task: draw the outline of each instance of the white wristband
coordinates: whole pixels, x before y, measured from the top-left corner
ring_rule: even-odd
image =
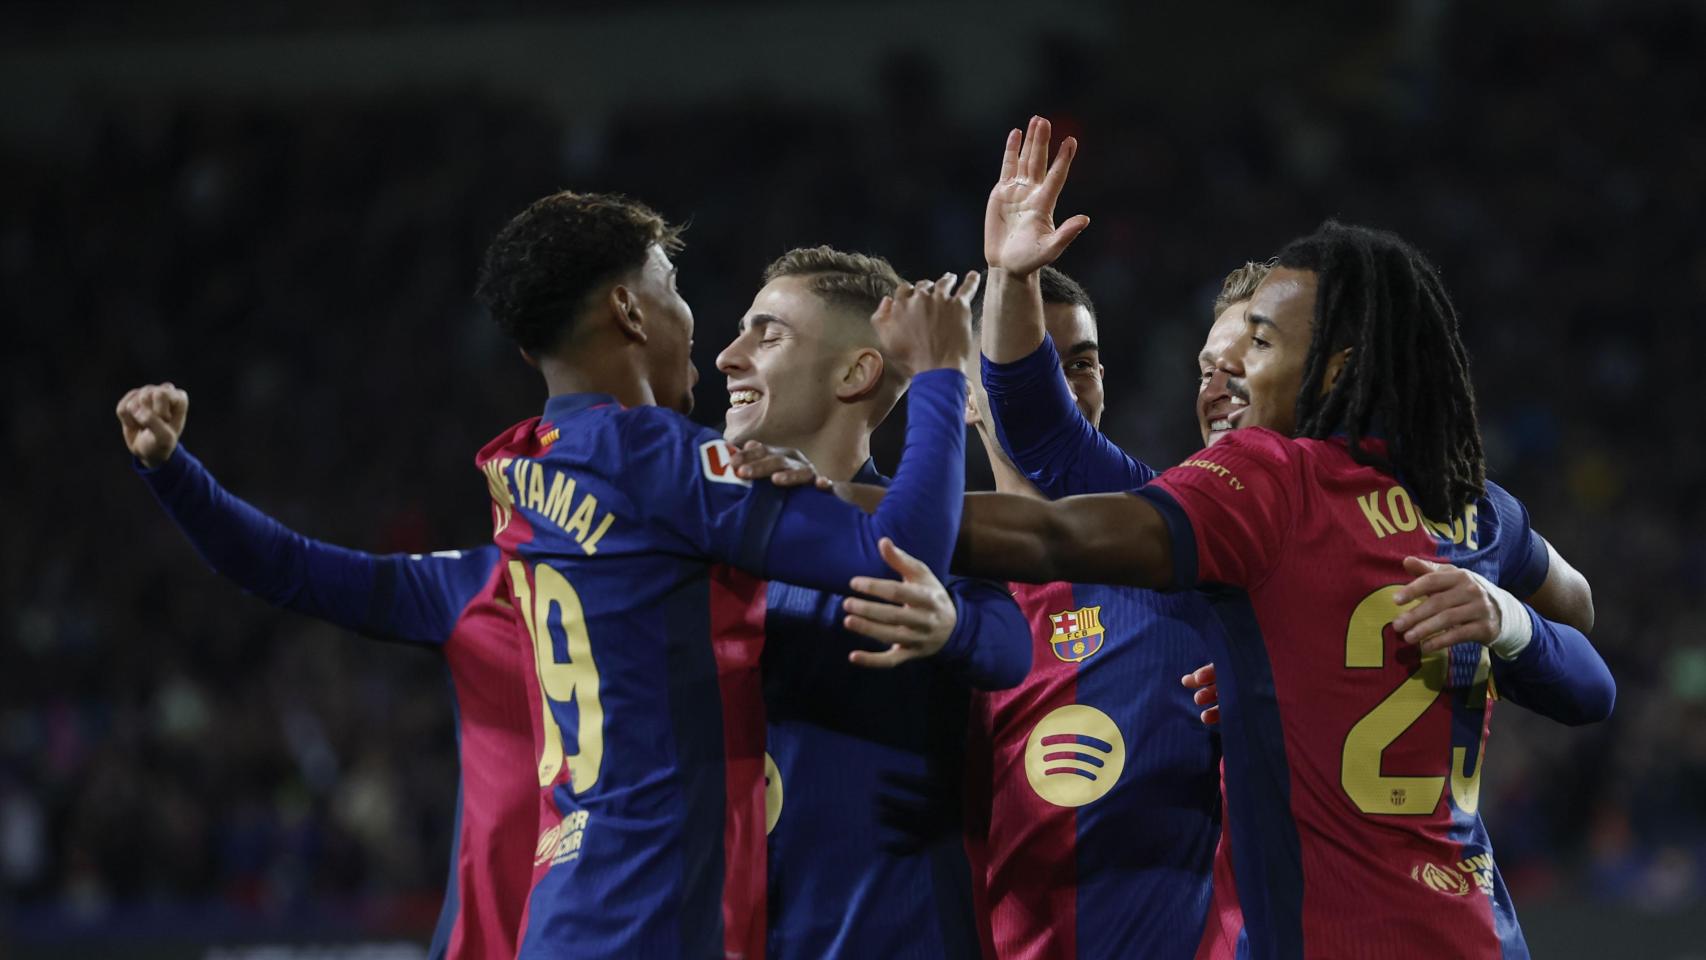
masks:
[[[1490,645],[1491,652],[1505,660],[1513,660],[1525,649],[1532,639],[1533,626],[1526,607],[1518,598],[1474,571],[1466,571],[1482,588],[1497,606],[1500,612],[1501,624],[1500,634]]]

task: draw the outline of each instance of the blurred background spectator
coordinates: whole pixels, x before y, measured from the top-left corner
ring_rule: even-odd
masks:
[[[1607,725],[1569,731],[1509,707],[1499,709],[1482,798],[1495,849],[1537,955],[1699,955],[1706,940],[1706,794],[1706,438],[1677,397],[1706,333],[1706,5],[1676,2],[1320,4],[1308,17],[1245,4],[1191,13],[1141,13],[1112,2],[1049,10],[1020,6],[640,3],[566,18],[552,4],[419,1],[296,4],[257,23],[248,8],[182,0],[145,8],[88,2],[8,4],[0,72],[0,311],[8,320],[0,374],[9,469],[0,479],[0,948],[58,956],[69,946],[195,956],[200,942],[424,939],[437,912],[454,812],[455,744],[443,675],[432,656],[357,639],[246,597],[208,572],[131,475],[110,409],[128,387],[169,378],[193,393],[187,443],[229,487],[305,533],[378,552],[482,543],[490,528],[473,450],[540,406],[541,386],[471,302],[474,270],[489,236],[528,201],[559,188],[622,190],[691,225],[680,285],[698,315],[699,419],[715,424],[727,402],[713,363],[771,259],[793,245],[824,243],[885,254],[913,277],[978,266],[980,217],[1004,131],[1038,111],[1084,145],[1061,209],[1096,221],[1062,262],[1097,298],[1108,374],[1108,434],[1158,465],[1194,450],[1194,361],[1221,276],[1331,215],[1400,231],[1436,259],[1465,319],[1494,477],[1526,499],[1538,527],[1593,580],[1598,640],[1619,681],[1619,709]],[[900,430],[891,423],[879,459],[892,465]]]

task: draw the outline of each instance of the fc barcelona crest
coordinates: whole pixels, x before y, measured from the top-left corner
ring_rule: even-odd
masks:
[[[1066,662],[1080,662],[1098,652],[1103,646],[1105,632],[1100,620],[1100,606],[1091,606],[1069,611],[1050,614],[1049,619],[1052,627],[1051,646],[1057,658]]]

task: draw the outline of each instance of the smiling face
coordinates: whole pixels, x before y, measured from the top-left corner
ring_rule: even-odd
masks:
[[[761,289],[741,321],[736,338],[717,357],[717,367],[726,375],[730,399],[724,437],[737,445],[753,438],[772,445],[804,448],[827,421],[840,402],[837,391],[845,365],[863,349],[856,327],[860,319],[839,315],[837,308],[812,291],[810,276],[783,276],[770,281]]]
[[[1234,411],[1248,405],[1248,394],[1241,377],[1234,377],[1224,366],[1224,358],[1233,351],[1240,339],[1245,335],[1249,301],[1245,300],[1229,305],[1215,320],[1198,358],[1199,386],[1196,402],[1196,412],[1203,443],[1210,447],[1233,429],[1229,417]]]
[[[1288,437],[1295,433],[1297,401],[1310,346],[1316,301],[1317,275],[1313,272],[1276,267],[1258,287],[1249,302],[1244,334],[1225,355],[1223,366],[1229,375],[1242,378],[1248,394],[1249,404],[1233,410],[1227,418],[1233,428],[1266,427]]]
[[[1104,369],[1099,359],[1096,321],[1090,310],[1082,305],[1067,303],[1047,303],[1044,307],[1045,327],[1061,359],[1062,370],[1079,410],[1092,425],[1099,427],[1105,404],[1103,380]]]

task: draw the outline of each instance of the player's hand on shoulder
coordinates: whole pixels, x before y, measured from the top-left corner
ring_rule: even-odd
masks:
[[[957,609],[952,596],[927,565],[907,554],[885,536],[878,544],[885,561],[901,576],[902,580],[856,577],[850,583],[853,592],[863,595],[844,599],[844,627],[889,646],[884,652],[852,651],[848,660],[861,667],[885,669],[939,652],[950,637],[957,623]]]
[[[779,487],[822,485],[816,469],[803,452],[793,448],[772,447],[750,439],[736,450],[731,462],[740,478],[752,480],[767,480]]]
[[[1052,133],[1049,120],[1033,116],[1026,131],[1011,130],[1006,141],[999,180],[991,192],[986,209],[984,240],[986,261],[991,270],[1002,269],[1015,276],[1025,276],[1055,261],[1089,224],[1089,218],[1081,214],[1070,218],[1057,228],[1054,223],[1055,208],[1077,149],[1076,139],[1069,137],[1061,144],[1052,167],[1047,160]]]
[[[1217,725],[1220,719],[1215,668],[1211,662],[1181,677],[1181,682],[1184,687],[1195,691],[1192,701],[1198,706],[1204,708],[1200,714],[1201,721],[1206,725]]]
[[[1406,642],[1419,644],[1422,654],[1430,653],[1463,643],[1477,643],[1489,646],[1501,635],[1502,619],[1498,603],[1469,571],[1448,564],[1412,556],[1404,559],[1405,570],[1416,577],[1400,589],[1394,598],[1400,604],[1421,601],[1393,620],[1392,626]]]
[[[969,271],[962,280],[950,271],[934,281],[921,281],[916,284],[902,283],[893,295],[884,299],[872,317],[886,359],[905,378],[933,369],[962,369],[974,343],[971,325],[971,303],[982,280],[976,271]]]
[[[154,469],[166,462],[175,450],[187,421],[189,398],[187,392],[168,382],[133,388],[121,398],[116,409],[125,443],[130,452],[148,468]]]

